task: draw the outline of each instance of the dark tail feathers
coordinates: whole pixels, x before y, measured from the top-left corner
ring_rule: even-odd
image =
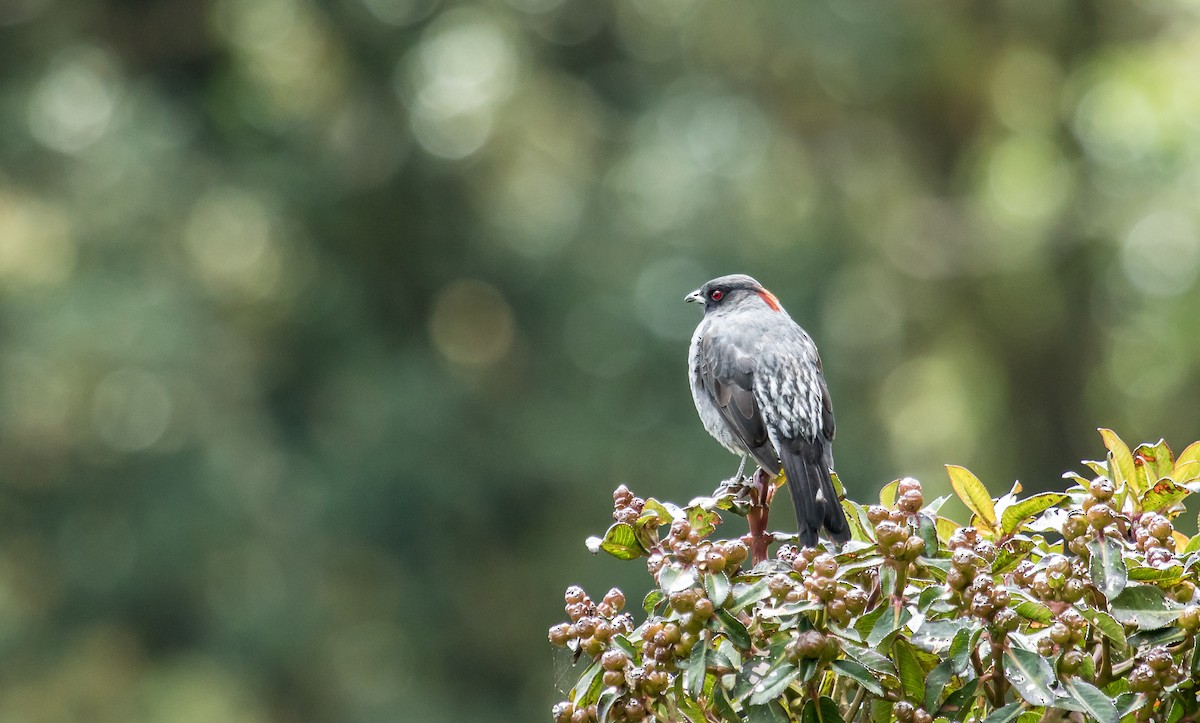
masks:
[[[781,461],[796,510],[800,542],[805,547],[814,547],[817,543],[819,529],[824,528],[832,539],[840,544],[848,541],[852,537],[847,519],[838,499],[822,449],[817,445],[798,443],[790,446],[799,448],[781,450]]]

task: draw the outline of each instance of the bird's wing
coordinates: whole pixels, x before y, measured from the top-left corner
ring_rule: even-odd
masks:
[[[707,392],[728,426],[763,469],[773,476],[780,471],[780,463],[774,450],[754,392],[754,382],[756,363],[753,357],[737,345],[705,337],[699,341],[698,373]]]
[[[768,351],[761,360],[757,382],[757,399],[768,426],[775,435],[774,441],[796,506],[801,542],[806,548],[816,544],[818,530],[824,527],[833,539],[842,542],[849,539],[850,531],[831,480],[834,421],[830,395],[816,348],[811,339],[798,327],[787,327],[763,345]]]

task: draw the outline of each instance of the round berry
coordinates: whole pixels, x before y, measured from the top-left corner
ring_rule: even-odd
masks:
[[[555,704],[552,710],[552,715],[555,723],[570,723],[574,710],[572,703],[568,701],[562,701]]]
[[[1182,610],[1178,619],[1179,625],[1182,629],[1190,633],[1195,633],[1200,627],[1200,607],[1192,605]]]
[[[833,556],[826,554],[820,554],[813,562],[813,573],[821,577],[830,578],[834,577],[838,568],[838,564]]]
[[[1169,652],[1164,647],[1155,647],[1148,651],[1143,656],[1144,662],[1153,670],[1160,673],[1164,672],[1171,668],[1174,662]]]
[[[1099,503],[1092,506],[1088,511],[1086,517],[1089,525],[1094,529],[1098,530],[1103,528],[1112,523],[1113,519],[1113,512],[1107,504]]]
[[[1104,502],[1112,498],[1114,494],[1114,489],[1112,484],[1108,479],[1100,477],[1093,480],[1089,486],[1089,493],[1098,501]]]
[[[909,490],[901,495],[897,502],[898,509],[909,514],[914,514],[920,511],[924,501],[922,493],[918,490]]]
[[[1064,652],[1060,660],[1060,671],[1067,674],[1073,674],[1077,672],[1083,664],[1084,658],[1084,653],[1078,650],[1073,649]]]
[[[573,585],[566,589],[564,597],[565,603],[569,605],[576,604],[580,604],[584,602],[587,596],[581,586]]]
[[[1056,644],[1062,646],[1069,645],[1074,635],[1070,628],[1065,624],[1060,621],[1053,624],[1049,630],[1049,638]]]
[[[572,625],[566,623],[561,623],[554,626],[549,629],[549,641],[556,646],[565,646],[574,637]]]
[[[628,657],[625,652],[618,649],[606,650],[601,659],[601,665],[604,670],[611,671],[621,670],[628,664]]]
[[[1037,645],[1037,652],[1043,657],[1048,657],[1053,654],[1055,647],[1053,642],[1047,637],[1043,637],[1038,640]]]

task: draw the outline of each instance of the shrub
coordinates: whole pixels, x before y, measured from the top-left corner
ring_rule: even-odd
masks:
[[[798,549],[785,534],[761,532],[758,538],[718,539],[723,512],[765,516],[773,490],[733,481],[683,507],[637,496],[621,485],[614,494],[614,523],[601,538],[589,538],[589,547],[624,560],[643,560],[655,584],[640,606],[646,617],[638,624],[617,588],[596,602],[578,587],[567,588],[566,621],[550,629],[550,641],[571,650],[581,672],[567,699],[554,706],[555,721],[892,721],[923,723],[934,721],[1193,721],[1200,720],[1197,577],[1200,572],[1200,534],[1188,540],[1171,525],[1190,493],[1200,490],[1200,441],[1175,458],[1164,442],[1130,449],[1113,432],[1100,430],[1108,453],[1104,462],[1084,461],[1088,474],[1066,473],[1071,488],[1021,498],[1020,484],[996,500],[966,468],[948,466],[952,489],[973,513],[967,527],[938,514],[948,496],[926,502],[919,482],[908,477],[885,486],[877,506],[843,501],[855,535],[843,548]]]

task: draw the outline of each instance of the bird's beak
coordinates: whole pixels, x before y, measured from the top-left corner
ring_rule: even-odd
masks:
[[[703,303],[703,297],[700,290],[698,289],[685,296],[684,301],[687,302]]]

